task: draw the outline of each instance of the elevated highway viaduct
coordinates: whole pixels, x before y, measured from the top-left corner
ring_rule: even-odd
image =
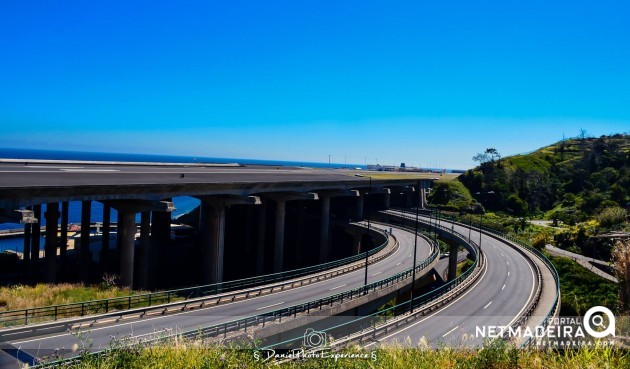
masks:
[[[90,245],[90,214],[92,203],[97,201],[103,204],[103,231],[101,255],[111,254],[109,234],[111,209],[118,211],[117,232],[116,269],[123,285],[130,287],[151,288],[168,262],[163,260],[170,235],[172,197],[191,196],[200,199],[201,205],[198,224],[199,233],[195,260],[199,263],[200,283],[222,282],[225,276],[226,228],[241,226],[240,232],[247,235],[248,245],[239,252],[256,261],[251,271],[257,274],[287,270],[287,259],[306,250],[300,249],[299,240],[286,240],[286,223],[296,224],[292,218],[286,219],[289,204],[317,204],[319,217],[318,248],[309,262],[313,264],[327,261],[339,246],[331,243],[331,209],[340,209],[337,219],[362,220],[370,209],[386,209],[392,200],[410,205],[424,206],[424,193],[431,183],[430,179],[372,179],[367,176],[359,177],[339,171],[291,167],[225,166],[190,164],[146,164],[3,160],[0,164],[0,220],[25,223],[23,265],[32,274],[30,280],[56,281],[60,272],[66,269],[68,201],[82,201],[80,245]],[[89,247],[79,247],[80,281],[89,281],[92,259]],[[240,207],[251,207],[249,221],[226,217],[231,210]],[[40,254],[40,228],[38,224],[44,217],[47,223],[43,262],[38,261]],[[135,247],[136,217],[140,214],[140,242]],[[354,237],[352,250],[357,253],[361,240]],[[27,265],[38,265],[44,270],[35,271]],[[294,248],[288,256],[287,243]],[[60,233],[55,232],[60,224]]]

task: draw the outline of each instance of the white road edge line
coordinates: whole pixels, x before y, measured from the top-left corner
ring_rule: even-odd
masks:
[[[532,296],[533,296],[536,285],[535,273],[529,261],[517,250],[517,254],[526,262],[530,269],[532,276],[532,288],[530,292],[530,294],[527,301],[531,301]],[[521,315],[526,308],[527,308],[528,304],[526,304],[518,313],[511,322],[507,325],[508,327],[512,325]],[[508,277],[510,273],[511,272],[508,272]],[[534,263],[536,262],[532,260]]]
[[[491,305],[492,303],[492,301],[490,301],[486,306],[485,305],[483,309],[485,309]]]
[[[283,304],[284,304],[284,302],[281,302],[274,304],[258,308],[255,310],[261,310],[272,307],[277,306]]]

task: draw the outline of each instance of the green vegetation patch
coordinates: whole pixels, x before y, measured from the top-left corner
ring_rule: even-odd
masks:
[[[465,261],[458,263],[457,267],[457,271],[456,275],[458,276],[462,274],[472,266],[474,262],[472,260],[468,259],[465,260]]]
[[[617,284],[600,277],[586,269],[569,258],[547,255],[559,273],[562,300],[561,313],[562,316],[581,316],[589,309],[594,306],[605,306],[616,312],[619,307],[618,288]]]
[[[3,303],[0,306],[0,311],[7,310],[14,310],[35,307],[64,304],[126,296],[136,293],[142,293],[142,291],[134,291],[113,286],[102,285],[100,286],[87,286],[80,284],[74,284],[65,283],[61,284],[38,284],[34,286],[20,285],[16,285],[8,287],[0,287],[0,299]]]
[[[432,204],[436,205],[442,209],[456,211],[466,209],[472,206],[476,203],[471,194],[464,184],[458,181],[443,181],[441,180],[436,182],[429,196],[429,200]]]
[[[536,155],[520,155],[511,157],[505,159],[507,166],[514,169],[518,169],[522,170],[526,172],[535,171],[542,173],[548,170],[552,166],[549,162],[540,157]]]

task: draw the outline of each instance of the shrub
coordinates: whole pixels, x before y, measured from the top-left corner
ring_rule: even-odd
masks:
[[[532,246],[539,250],[543,250],[547,244],[551,243],[551,239],[549,235],[541,232],[541,233],[536,234],[532,240]]]
[[[528,209],[528,206],[526,202],[521,199],[518,195],[515,194],[511,194],[507,199],[507,206],[515,212],[516,214],[521,215],[526,213]]]
[[[625,210],[623,208],[616,206],[610,207],[604,209],[597,217],[598,221],[602,227],[608,228],[624,223],[626,220],[627,215]]]

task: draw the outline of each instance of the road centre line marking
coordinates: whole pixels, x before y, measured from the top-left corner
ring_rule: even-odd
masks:
[[[483,309],[485,309],[492,304],[492,301],[490,301],[486,306],[485,305]]]
[[[345,284],[343,285],[331,288],[330,291],[334,290],[347,286],[347,284]]]
[[[459,328],[459,325],[457,326],[446,333],[441,337],[444,337],[448,335],[454,331]]]
[[[374,274],[371,275],[374,276],[381,274],[383,272],[378,272]]]
[[[487,262],[484,267],[483,273],[477,281],[477,282],[461,295],[457,298],[441,308],[436,311],[432,314],[417,322],[407,326],[400,330],[395,332],[390,335],[385,337],[378,341],[375,341],[364,346],[367,347],[371,346],[379,342],[383,342],[383,341],[392,337],[404,331],[429,319],[443,311],[460,300],[473,290],[474,290],[477,285],[483,280],[487,273]]]

